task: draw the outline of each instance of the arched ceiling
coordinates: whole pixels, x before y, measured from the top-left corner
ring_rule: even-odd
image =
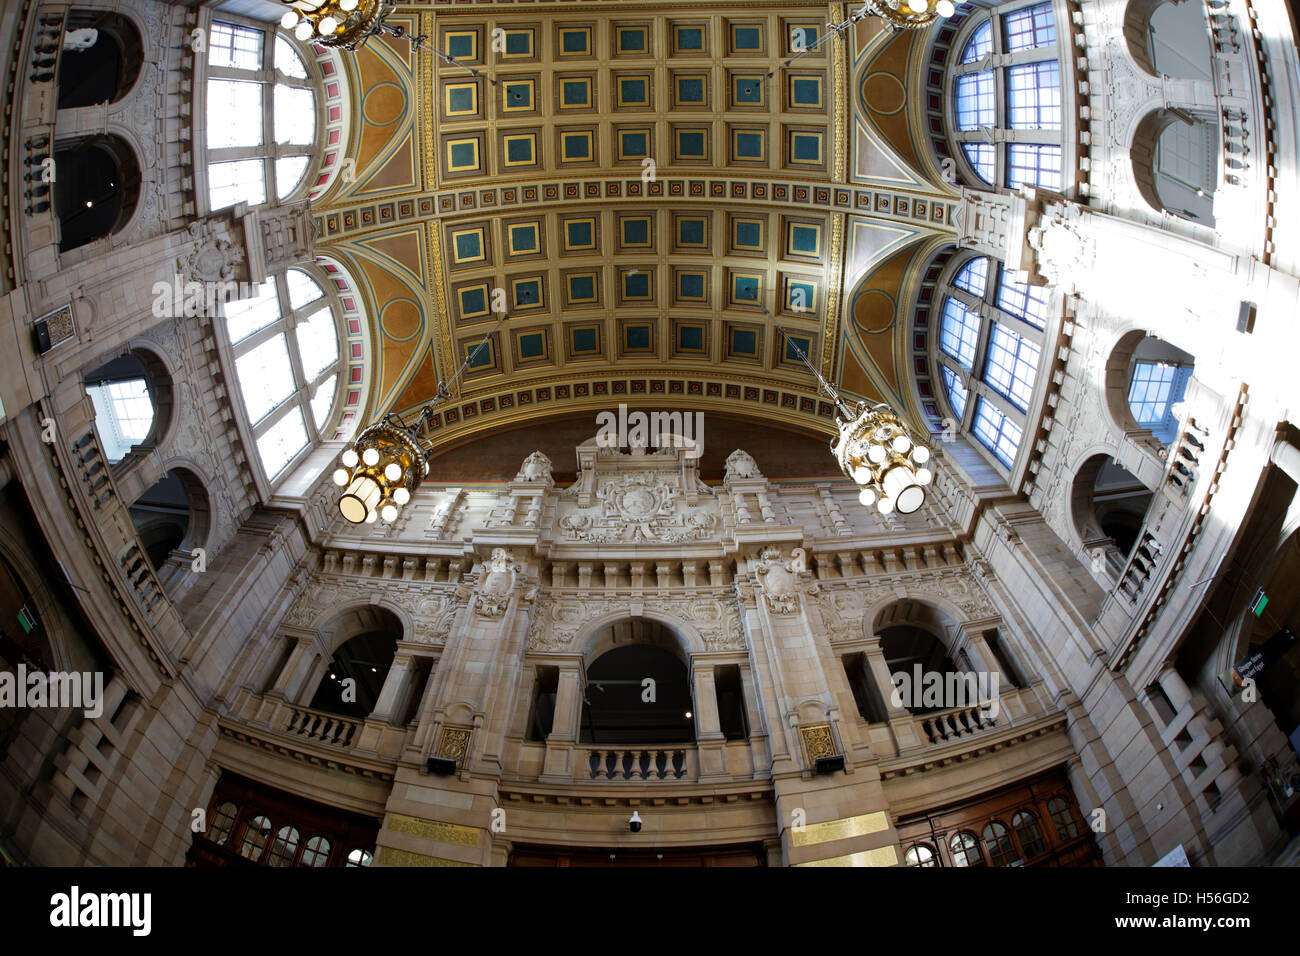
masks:
[[[831,407],[775,327],[781,324],[801,339],[818,367],[848,396],[888,401],[921,424],[909,327],[924,264],[954,236],[957,193],[937,176],[925,150],[924,34],[886,34],[871,20],[786,67],[794,32],[846,19],[847,4],[587,2],[482,4],[435,15],[407,6],[389,18],[471,64],[480,75],[412,50],[404,39],[380,38],[340,58],[350,92],[347,166],[313,205],[320,252],[344,261],[362,288],[377,347],[369,415],[410,411],[428,401],[487,333],[490,343],[431,422],[435,441],[451,443],[557,416],[594,414],[624,401],[632,408],[687,408],[820,434],[831,431]],[[502,303],[511,317],[493,332]]]

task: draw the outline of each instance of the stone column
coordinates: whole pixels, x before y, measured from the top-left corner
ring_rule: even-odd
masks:
[[[725,738],[721,731],[717,706],[716,689],[712,664],[694,663],[692,669],[693,709],[701,779],[726,776]]]
[[[551,730],[546,742],[546,752],[541,779],[550,782],[572,782],[576,770],[574,761],[581,752],[577,749],[583,695],[580,660],[576,656],[571,660],[561,664],[558,677],[555,707]]]
[[[399,651],[395,656],[387,674],[379,696],[368,720],[388,721],[392,718],[396,703],[403,694],[410,675],[411,653],[406,651]]]
[[[267,696],[274,696],[284,698],[289,696],[289,688],[295,682],[295,678],[301,670],[308,653],[315,640],[315,632],[305,632],[297,635],[289,657],[282,668]]]
[[[887,719],[894,737],[896,747],[900,753],[920,746],[923,742],[917,733],[916,726],[911,714],[906,708],[894,703],[894,694],[895,690],[884,654],[883,650],[878,641],[868,645],[864,652],[867,665],[871,675],[883,700]]]

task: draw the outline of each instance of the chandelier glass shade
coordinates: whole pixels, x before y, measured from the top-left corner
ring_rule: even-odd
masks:
[[[413,428],[404,427],[390,418],[365,428],[341,455],[340,466],[333,474],[333,484],[343,489],[338,500],[339,513],[352,524],[373,523],[381,518],[387,523],[395,520],[401,507],[409,501],[414,491],[427,475],[428,463]]]
[[[861,11],[865,15],[879,17],[892,29],[920,29],[931,25],[938,19],[952,17],[955,12],[955,5],[952,0],[866,0]]]
[[[394,9],[391,0],[280,0],[288,7],[281,20],[281,26],[293,32],[299,41],[319,43],[324,46],[354,50],[375,34],[381,32],[398,33],[383,23],[384,17]]]
[[[874,505],[882,513],[910,514],[919,509],[925,500],[925,487],[932,481],[932,473],[926,466],[930,458],[930,448],[916,441],[906,426],[888,405],[858,403],[855,415],[837,417],[838,437],[832,442],[831,449],[842,471],[860,487],[859,500],[865,506]]]

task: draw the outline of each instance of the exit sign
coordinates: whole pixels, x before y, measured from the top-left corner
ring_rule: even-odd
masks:
[[[1249,607],[1251,613],[1258,617],[1262,614],[1268,603],[1269,599],[1261,587],[1252,598]]]

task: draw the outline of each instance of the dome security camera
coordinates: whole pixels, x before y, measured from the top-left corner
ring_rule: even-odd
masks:
[[[638,812],[634,810],[634,811],[628,822],[630,832],[635,833],[639,833],[642,828],[642,821]]]

